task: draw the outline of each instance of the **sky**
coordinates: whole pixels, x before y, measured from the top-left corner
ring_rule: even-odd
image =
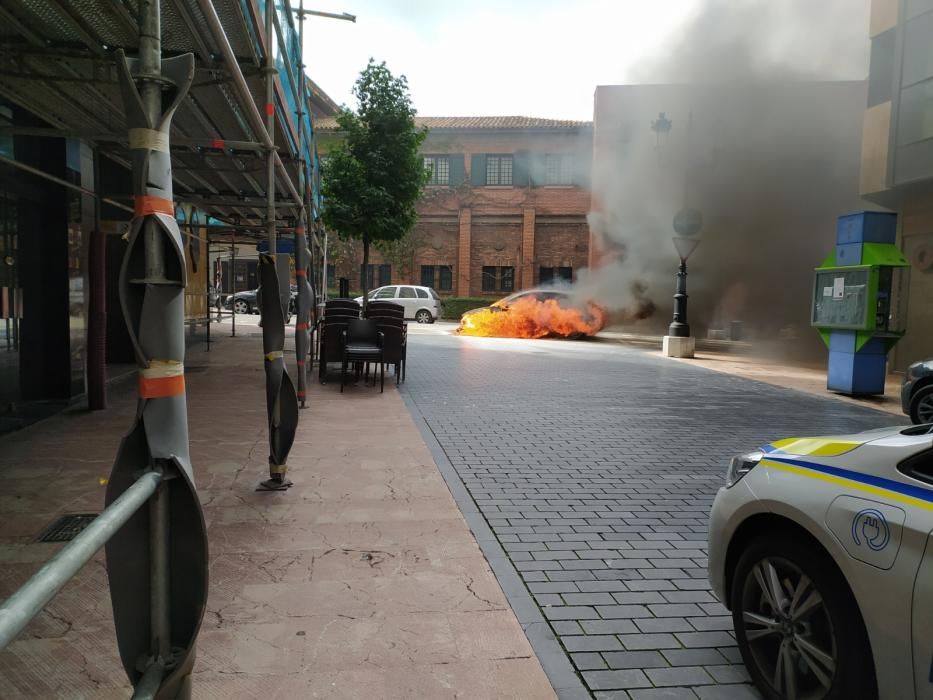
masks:
[[[513,115],[582,120],[592,120],[593,97],[596,85],[690,79],[689,65],[705,56],[708,35],[718,34],[718,48],[728,50],[738,31],[744,44],[751,34],[757,61],[791,64],[817,78],[863,79],[867,74],[869,0],[472,0],[304,0],[305,9],[356,14],[356,23],[316,17],[309,18],[305,27],[305,57],[308,74],[338,103],[353,107],[352,84],[371,56],[386,63],[393,73],[407,76],[414,105],[421,116],[470,116]]]
[[[305,0],[305,9],[357,14],[357,23],[312,17],[305,26],[305,52],[308,74],[339,104],[353,105],[351,85],[370,57],[385,61],[392,72],[407,76],[415,108],[424,116],[464,116],[515,115],[584,120],[592,119],[593,93],[597,84],[613,84],[624,80],[627,67],[659,45],[696,12],[700,0],[476,0],[470,2],[443,0]]]

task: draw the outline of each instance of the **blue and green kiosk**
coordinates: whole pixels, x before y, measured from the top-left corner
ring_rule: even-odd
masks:
[[[811,319],[829,350],[827,389],[850,395],[884,394],[887,354],[905,333],[906,310],[910,266],[896,245],[896,214],[880,212],[862,212],[838,217],[835,249],[815,271]]]

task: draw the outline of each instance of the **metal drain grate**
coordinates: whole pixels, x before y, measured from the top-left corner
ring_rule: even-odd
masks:
[[[38,542],[64,542],[71,541],[87,527],[97,516],[97,514],[69,514],[61,517],[45,530],[38,538]]]

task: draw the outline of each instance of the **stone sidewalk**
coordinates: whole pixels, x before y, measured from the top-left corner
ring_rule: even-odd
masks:
[[[674,361],[687,363],[720,372],[773,385],[792,389],[810,394],[834,399],[887,412],[903,417],[900,395],[900,389],[904,379],[903,375],[889,374],[886,378],[884,395],[855,397],[827,390],[827,371],[825,362],[807,364],[791,360],[779,361],[756,354],[756,346],[745,342],[713,341],[699,338],[695,357],[687,359],[669,358]],[[662,357],[660,350],[662,337],[639,335],[614,331],[605,331],[598,334],[597,339],[603,342],[611,342],[639,348]]]
[[[393,384],[387,382],[385,393],[359,385],[340,395],[337,383],[310,385],[310,397],[288,465],[296,486],[286,493],[257,493],[254,488],[267,471],[263,375],[258,338],[222,338],[209,352],[191,352],[187,360],[192,459],[210,533],[210,595],[199,642],[194,681],[195,698],[511,698],[554,698],[553,690]],[[58,545],[35,543],[36,537],[62,513],[99,512],[112,458],[133,412],[133,383],[111,387],[112,408],[99,413],[68,412],[0,440],[0,597],[7,597],[53,554]],[[126,698],[129,688],[117,657],[102,552],[80,573],[0,656],[0,698],[23,698]]]

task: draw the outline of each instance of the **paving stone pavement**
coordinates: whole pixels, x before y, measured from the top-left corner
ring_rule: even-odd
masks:
[[[403,391],[413,412],[423,419],[590,692],[599,699],[652,700],[690,698],[734,700],[760,697],[750,684],[736,646],[729,613],[710,593],[707,580],[707,515],[730,457],[784,436],[853,432],[902,422],[889,414],[666,360],[655,354],[597,343],[466,338],[438,335],[413,337],[409,350],[409,371]],[[547,658],[541,659],[554,682]]]

